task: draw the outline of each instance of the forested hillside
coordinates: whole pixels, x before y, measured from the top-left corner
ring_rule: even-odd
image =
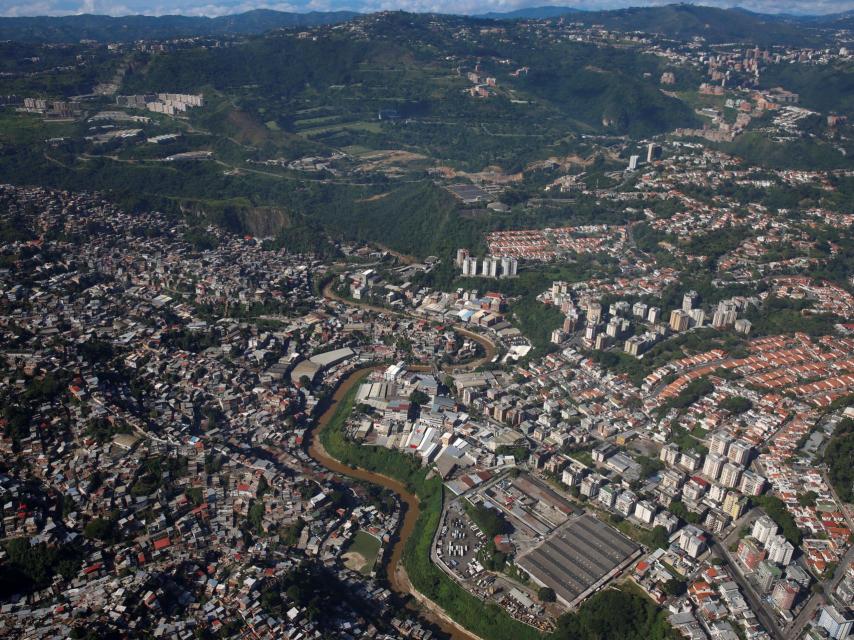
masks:
[[[470,153],[497,142],[485,139],[513,131],[521,140],[500,140],[502,147],[537,136],[530,144],[541,148],[544,137],[560,138],[570,129],[640,135],[658,133],[694,122],[693,112],[681,101],[661,92],[656,85],[664,64],[654,56],[569,42],[540,40],[510,24],[506,28],[515,37],[503,33],[474,35],[472,31],[493,24],[489,21],[407,14],[384,14],[355,22],[353,27],[310,39],[300,39],[291,34],[272,34],[226,48],[198,48],[136,59],[127,75],[124,90],[134,92],[157,90],[184,91],[215,90],[233,96],[248,111],[262,114],[287,130],[297,131],[309,110],[321,111],[327,122],[374,121],[379,110],[393,108],[401,118],[412,118],[408,129],[385,127],[379,137],[454,157],[462,146]],[[464,93],[469,84],[462,72],[477,64],[484,75],[494,75],[498,84],[493,99],[475,100]],[[351,142],[373,147],[383,143],[370,128],[361,127]],[[467,124],[470,120],[483,141],[467,138]],[[508,73],[518,67],[528,67],[531,71],[514,79]],[[430,120],[429,133],[420,128]]]
[[[763,86],[770,87],[783,86],[799,94],[801,106],[823,112],[833,112],[854,117],[854,65],[848,63],[825,66],[809,66],[785,64],[771,65],[762,77]]]
[[[660,34],[673,38],[688,40],[696,36],[715,43],[749,42],[764,46],[775,44],[787,44],[796,46],[817,45],[825,41],[825,36],[811,25],[786,16],[768,15],[753,13],[739,8],[727,9],[681,3],[658,7],[635,7],[610,11],[586,12],[571,16],[573,20],[590,24],[599,24],[611,29],[626,31],[641,31]]]
[[[45,16],[0,18],[0,39],[27,42],[71,43],[86,39],[108,42],[131,42],[144,39],[164,39],[177,37],[258,34],[275,29],[339,23],[350,19],[358,14],[347,11],[294,13],[260,9],[238,14],[213,18],[176,15],[158,16],[146,16],[140,15],[116,17],[101,15],[72,15],[56,17]]]

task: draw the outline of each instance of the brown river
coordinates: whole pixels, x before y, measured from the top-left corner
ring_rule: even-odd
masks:
[[[387,557],[386,571],[391,589],[404,597],[413,596],[422,606],[418,611],[423,618],[440,629],[453,640],[480,640],[452,621],[437,605],[420,594],[412,586],[401,561],[402,555],[407,541],[413,532],[420,513],[418,498],[407,490],[406,486],[393,478],[359,468],[353,468],[338,461],[328,454],[319,439],[319,433],[329,425],[340,402],[354,386],[360,383],[370,372],[372,368],[363,368],[350,373],[340,384],[336,390],[329,406],[319,418],[311,433],[308,454],[317,462],[329,470],[349,477],[379,485],[395,493],[406,506],[404,518],[396,541]]]

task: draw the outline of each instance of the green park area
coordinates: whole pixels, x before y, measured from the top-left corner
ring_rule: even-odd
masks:
[[[346,564],[349,568],[356,570],[365,575],[369,575],[373,570],[381,545],[380,541],[372,535],[364,531],[358,531],[351,542],[343,556]]]

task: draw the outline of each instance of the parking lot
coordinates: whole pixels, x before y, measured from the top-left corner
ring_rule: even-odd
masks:
[[[462,580],[467,580],[482,572],[483,568],[477,560],[477,554],[486,543],[486,537],[480,530],[465,514],[459,502],[453,502],[445,512],[436,541],[436,552],[437,558]]]
[[[462,498],[447,505],[436,539],[435,559],[471,593],[485,602],[492,602],[501,606],[514,618],[543,631],[551,631],[554,618],[546,612],[541,603],[534,601],[536,591],[516,583],[503,574],[486,571],[477,559],[478,554],[489,542],[486,537],[464,511]]]

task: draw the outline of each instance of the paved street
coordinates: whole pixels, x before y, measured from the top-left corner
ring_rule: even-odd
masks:
[[[711,545],[711,551],[715,556],[724,560],[728,563],[732,570],[733,575],[741,588],[752,610],[771,636],[777,640],[789,640],[790,637],[781,630],[772,616],[768,611],[760,595],[756,593],[753,587],[744,575],[735,560],[719,542],[712,540]]]

